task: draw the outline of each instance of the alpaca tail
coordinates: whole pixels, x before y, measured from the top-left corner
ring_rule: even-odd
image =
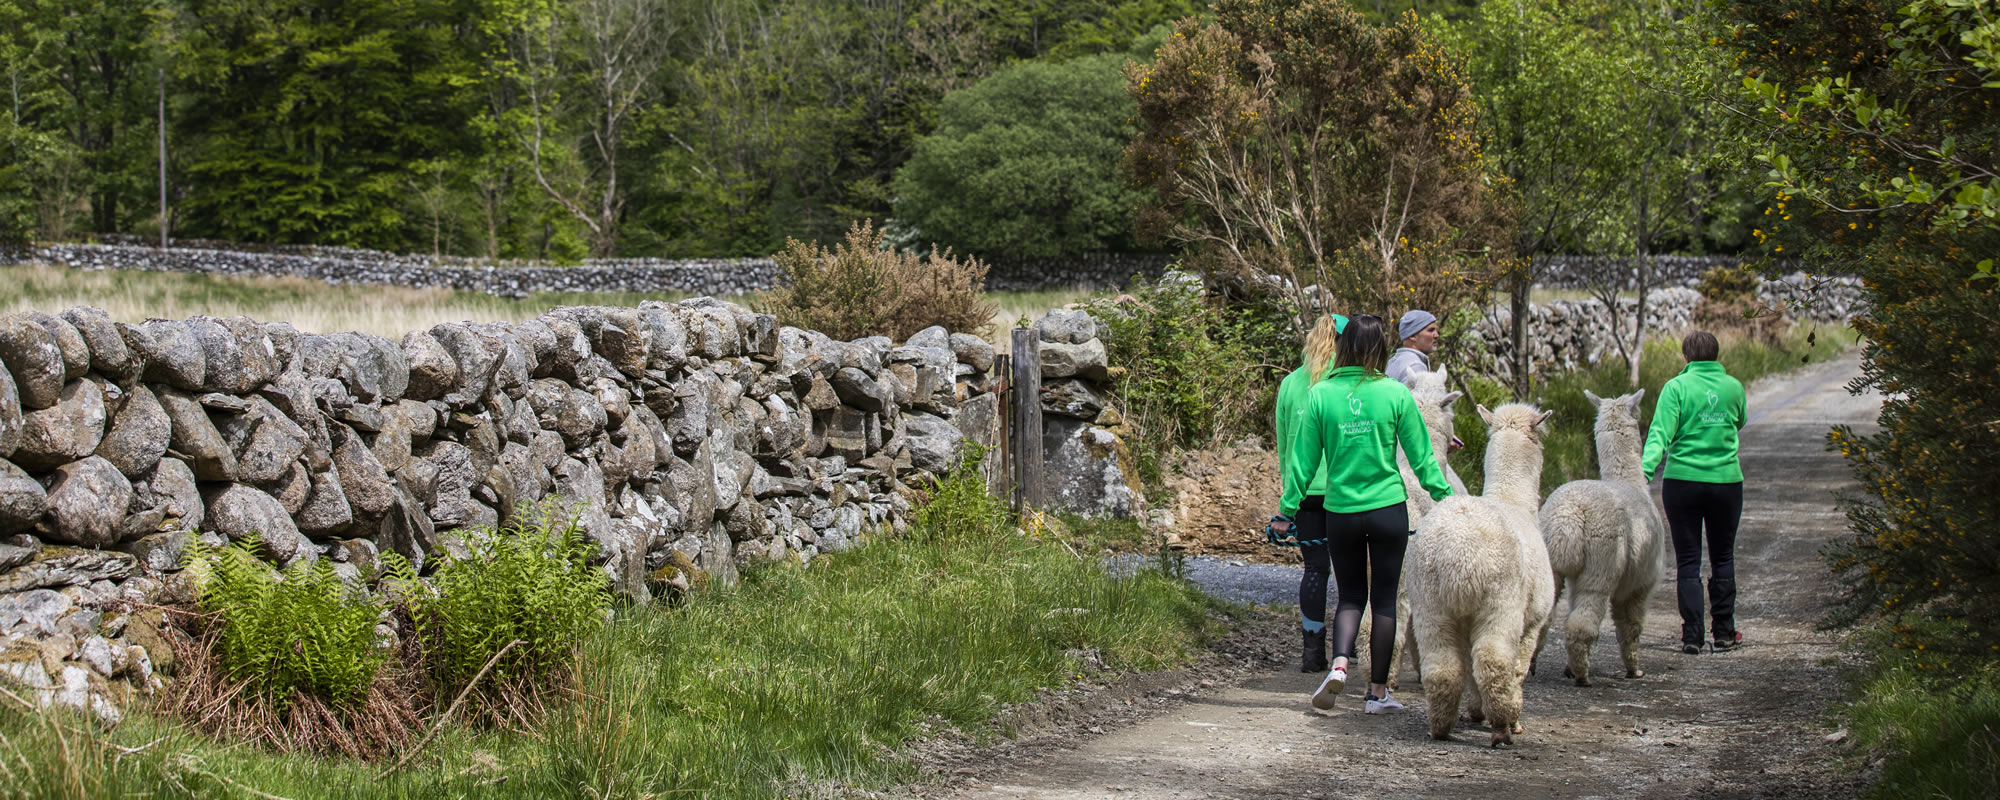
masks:
[[[1568,498],[1558,498],[1544,509],[1539,520],[1551,567],[1559,582],[1562,577],[1580,575],[1586,566],[1587,553],[1584,510],[1576,504],[1562,501]]]

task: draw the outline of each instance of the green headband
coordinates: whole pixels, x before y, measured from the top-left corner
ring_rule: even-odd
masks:
[[[1336,313],[1330,313],[1328,316],[1334,321],[1336,334],[1344,334],[1344,330],[1349,321],[1347,317]]]

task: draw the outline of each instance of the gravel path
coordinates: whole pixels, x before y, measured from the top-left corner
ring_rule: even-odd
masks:
[[[1526,688],[1525,731],[1512,749],[1489,750],[1483,728],[1462,724],[1456,741],[1434,742],[1426,735],[1421,688],[1407,671],[1403,676],[1408,713],[1364,716],[1352,688],[1331,713],[1314,712],[1305,701],[1320,676],[1296,673],[1295,569],[1212,558],[1190,559],[1190,578],[1222,598],[1277,607],[1252,618],[1245,643],[1189,672],[1142,684],[1140,702],[1109,703],[1132,712],[1091,715],[985,750],[958,753],[933,773],[946,777],[920,794],[956,798],[1207,798],[1447,796],[1477,794],[1487,798],[1600,797],[1852,797],[1864,780],[1827,767],[1835,756],[1833,708],[1843,688],[1837,672],[1850,657],[1837,639],[1814,628],[1839,590],[1817,552],[1846,529],[1831,493],[1852,486],[1843,462],[1823,449],[1824,433],[1831,424],[1873,425],[1880,397],[1850,397],[1843,387],[1859,370],[1855,354],[1751,386],[1742,457],[1749,480],[1738,548],[1739,620],[1747,644],[1735,653],[1680,655],[1670,567],[1649,611],[1641,658],[1649,676],[1635,681],[1604,677],[1583,689],[1561,678],[1561,619],[1553,621],[1550,642]],[[1599,676],[1615,672],[1615,644],[1608,627],[1594,655]]]

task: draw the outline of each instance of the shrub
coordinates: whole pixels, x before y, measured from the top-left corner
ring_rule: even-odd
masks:
[[[987,452],[975,444],[954,468],[937,482],[927,499],[919,505],[912,517],[914,535],[959,540],[967,540],[991,534],[1000,528],[1007,515],[1007,507],[990,493],[981,466]]]
[[[196,547],[189,552],[190,566],[205,576],[197,599],[201,609],[219,618],[215,650],[229,679],[245,682],[282,709],[301,694],[318,696],[344,706],[365,695],[387,653],[376,645],[374,630],[383,607],[364,587],[343,583],[327,561],[297,562],[280,572],[260,559],[261,542],[254,537],[221,547]]]
[[[1137,283],[1131,293],[1113,298],[1099,297],[1087,302],[1087,309],[1101,325],[1121,409],[1135,436],[1133,451],[1141,477],[1150,486],[1162,480],[1162,456],[1177,448],[1194,448],[1248,434],[1269,434],[1277,381],[1300,361],[1299,344],[1286,333],[1285,315],[1250,306],[1222,307],[1210,301],[1197,278],[1171,271],[1155,283]]]
[[[966,89],[947,95],[939,108],[937,131],[916,141],[909,161],[896,173],[897,213],[916,227],[925,239],[956,244],[975,252],[1039,259],[1130,245],[1132,209],[1145,195],[1127,187],[1118,169],[1119,154],[1132,134],[1133,102],[1124,90],[1121,55],[1104,55],[1054,63],[1033,61],[1010,65]]]
[[[837,339],[851,340],[873,335],[884,335],[901,342],[920,330],[936,325],[952,331],[980,333],[989,328],[995,309],[985,301],[984,284],[988,266],[976,259],[955,260],[948,249],[941,254],[934,248],[928,257],[885,248],[884,234],[865,221],[852,227],[843,241],[829,249],[815,243],[788,239],[784,250],[775,256],[785,286],[767,293],[761,302],[786,324],[820,332]]]
[[[475,705],[500,714],[509,698],[535,695],[573,665],[576,645],[604,624],[609,603],[609,577],[588,563],[595,546],[584,537],[574,512],[553,501],[522,509],[497,529],[471,531],[466,535],[468,557],[443,557],[431,579],[431,590],[418,592],[409,599],[409,610],[422,638],[424,659],[442,696],[452,696],[467,688],[483,667],[505,649],[507,653],[494,663],[486,683],[474,690]]]

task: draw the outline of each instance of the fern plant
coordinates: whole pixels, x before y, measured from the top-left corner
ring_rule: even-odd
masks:
[[[596,546],[583,536],[575,513],[560,504],[549,502],[523,509],[497,529],[472,531],[466,538],[469,552],[466,558],[443,557],[431,578],[429,590],[415,593],[409,610],[422,635],[425,658],[440,689],[453,695],[467,686],[484,666],[512,642],[522,642],[494,663],[489,680],[495,685],[520,686],[564,671],[572,665],[577,645],[604,623],[609,604],[609,579],[588,562]]]
[[[261,559],[262,541],[255,536],[222,546],[197,546],[189,551],[187,566],[199,576],[198,604],[220,620],[216,652],[231,679],[247,682],[282,709],[299,693],[316,695],[337,704],[352,703],[365,695],[387,655],[375,645],[374,629],[383,606],[364,588],[342,582],[327,561],[298,562],[280,572]]]

